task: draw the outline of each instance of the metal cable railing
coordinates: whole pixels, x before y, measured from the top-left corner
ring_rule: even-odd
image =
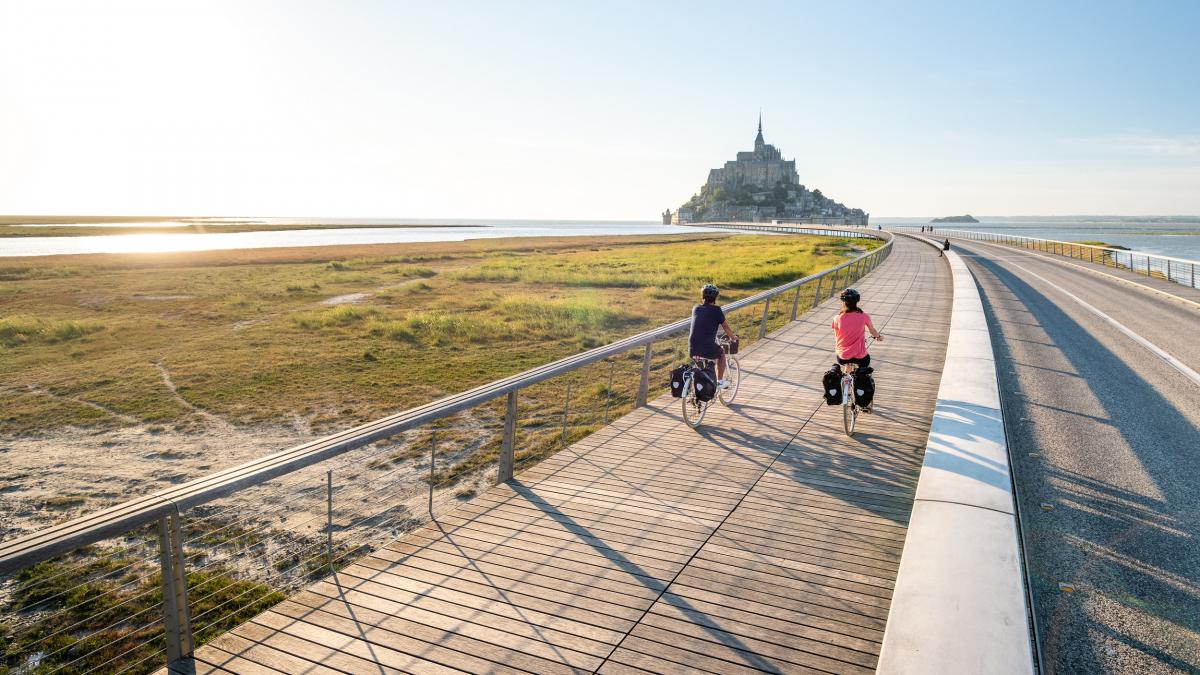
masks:
[[[322,576],[420,526],[489,485],[510,480],[517,468],[534,464],[647,402],[651,376],[658,378],[686,356],[686,319],[521,373],[48,528],[0,543],[0,604],[10,610],[0,620],[0,667],[19,672],[147,672],[190,655],[195,646],[238,625]],[[705,224],[727,229],[884,240],[883,244],[833,268],[724,305],[730,315],[763,305],[743,339],[747,347],[876,267],[893,250],[890,235],[865,230],[744,224]]]
[[[1128,249],[1093,245],[1071,242],[980,231],[937,228],[931,235],[942,236],[1007,245],[1059,255],[1109,267],[1126,270],[1153,278],[1158,278],[1192,288],[1200,288],[1197,284],[1197,272],[1200,267],[1200,261],[1196,261],[1141,252]],[[919,232],[919,227],[902,226],[888,229],[905,232]]]

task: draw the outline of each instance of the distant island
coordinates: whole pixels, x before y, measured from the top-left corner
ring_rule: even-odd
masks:
[[[753,151],[738,152],[735,160],[726,162],[723,167],[710,170],[707,181],[698,193],[672,213],[670,209],[662,214],[664,224],[674,224],[731,221],[756,222],[783,222],[866,226],[870,215],[859,209],[851,209],[823,195],[819,189],[810,190],[800,183],[794,160],[783,160],[781,151],[763,140],[761,115]]]
[[[967,215],[935,218],[930,221],[932,223],[979,223],[980,221],[968,214]]]

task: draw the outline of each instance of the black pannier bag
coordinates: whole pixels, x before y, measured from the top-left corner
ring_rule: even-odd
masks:
[[[875,384],[873,378],[873,367],[859,368],[854,374],[855,382],[855,392],[856,402],[859,406],[868,407],[871,405],[875,391]]]
[[[677,398],[683,396],[684,373],[687,366],[681,366],[670,371],[670,391],[672,396]]]
[[[823,389],[823,393],[825,400],[828,405],[838,405],[842,402],[841,379],[842,375],[839,367],[835,367],[825,372],[822,379]]]
[[[706,402],[711,401],[715,396],[717,392],[717,380],[715,372],[711,366],[709,367],[694,369],[693,384],[695,391],[696,397],[699,401]]]

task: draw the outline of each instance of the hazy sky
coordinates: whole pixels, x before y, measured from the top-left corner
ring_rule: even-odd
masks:
[[[0,214],[60,213],[650,219],[689,198],[713,168],[752,146],[757,110],[764,109],[765,137],[796,161],[802,183],[878,216],[945,214],[1200,214],[1200,2],[838,3],[686,2],[229,2],[0,0]]]

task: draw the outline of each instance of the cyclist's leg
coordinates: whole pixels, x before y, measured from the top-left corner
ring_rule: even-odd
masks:
[[[727,361],[726,357],[723,352],[717,359],[717,375],[719,380],[724,379],[726,369]]]

